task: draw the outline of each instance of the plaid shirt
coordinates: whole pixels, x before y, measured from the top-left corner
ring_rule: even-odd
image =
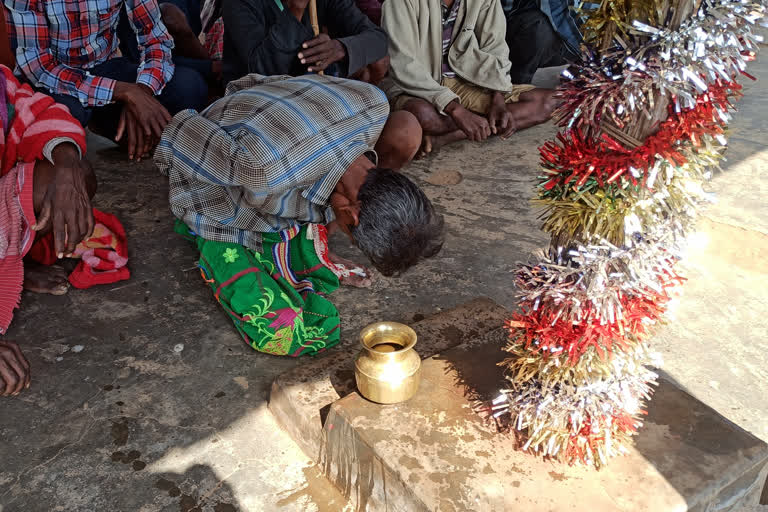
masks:
[[[186,223],[196,234],[209,240],[237,243],[257,251],[261,250],[261,232],[277,232],[306,223],[329,223],[335,218],[328,201],[336,185],[353,161],[371,149],[377,140],[389,113],[389,105],[383,92],[367,83],[316,75],[267,77],[253,74],[229,84],[226,95],[199,114],[190,110],[178,113],[165,130],[154,157],[161,172],[169,176],[169,198],[172,212]]]
[[[18,47],[16,52],[17,68],[37,87],[44,88],[52,93],[74,96],[85,106],[101,106],[111,102],[115,83],[112,79],[91,75],[88,70],[116,56],[119,42],[116,36],[116,29],[122,6],[126,6],[130,21],[136,31],[138,43],[143,52],[136,83],[147,85],[158,95],[174,74],[172,59],[173,40],[161,20],[161,15],[157,0],[4,0],[10,12]]]
[[[451,68],[448,60],[448,56],[453,37],[454,27],[461,1],[462,0],[455,0],[451,8],[447,7],[445,3],[441,2],[442,21],[442,75],[445,77],[455,77],[456,73]]]

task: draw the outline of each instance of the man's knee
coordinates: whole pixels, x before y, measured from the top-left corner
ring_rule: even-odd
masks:
[[[194,34],[183,11],[176,5],[169,3],[161,3],[160,8],[163,22],[171,35],[175,38],[179,37],[182,34]]]
[[[380,155],[382,166],[398,169],[413,159],[421,145],[422,137],[422,129],[420,123],[413,114],[404,110],[391,113],[376,147]]]
[[[176,66],[173,79],[167,85],[160,98],[162,102],[172,115],[184,109],[191,109],[200,110],[205,107],[208,97],[208,86],[204,78],[200,73],[193,69],[181,66]]]
[[[439,114],[433,105],[424,100],[418,99],[414,99],[409,101],[404,105],[403,110],[408,112],[413,115],[420,125],[424,132],[431,133],[437,133],[443,131],[444,123]]]

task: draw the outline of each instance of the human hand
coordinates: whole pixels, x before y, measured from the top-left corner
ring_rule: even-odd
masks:
[[[0,396],[17,395],[21,390],[29,387],[31,376],[29,363],[20,350],[17,344],[13,342],[0,340],[0,386]]]
[[[140,124],[140,122],[127,107],[123,107],[117,129],[116,140],[118,141],[125,135],[128,152],[130,159],[140,161],[144,156],[148,155],[156,144],[158,140],[152,133],[147,134]]]
[[[488,113],[488,122],[493,134],[500,135],[501,139],[506,139],[516,131],[516,123],[514,117],[507,108],[503,94],[497,92],[494,95],[493,101]]]
[[[326,34],[321,34],[305,42],[302,46],[303,49],[299,52],[298,56],[302,64],[308,65],[308,72],[318,72],[322,71],[335,62],[342,60],[346,55],[346,50],[343,44],[336,39],[332,39]]]
[[[466,109],[455,99],[445,108],[445,112],[453,119],[459,129],[463,131],[471,141],[481,141],[487,139],[491,133],[490,127],[486,119]]]
[[[152,148],[154,142],[160,139],[165,126],[171,121],[171,115],[154,96],[151,90],[143,84],[134,84],[123,82],[118,82],[113,93],[115,100],[122,102],[124,106],[116,136],[118,142],[124,135],[128,135],[129,158],[142,157]],[[130,138],[130,128],[133,128],[133,144]]]
[[[79,243],[92,234],[94,223],[91,203],[86,183],[87,163],[82,160],[76,148],[70,142],[57,145],[53,152],[53,177],[44,192],[42,205],[33,231],[45,231],[49,226],[53,228],[55,253],[60,258],[71,255]],[[47,161],[39,165],[49,165]]]

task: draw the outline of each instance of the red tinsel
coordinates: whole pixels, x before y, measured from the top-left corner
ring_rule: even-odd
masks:
[[[564,455],[566,461],[571,465],[577,462],[588,465],[592,459],[599,458],[598,448],[606,446],[606,430],[609,430],[612,436],[621,435],[631,436],[637,432],[637,420],[630,414],[624,412],[611,416],[606,416],[602,420],[594,418],[588,419],[583,422],[580,431],[576,433],[571,433]],[[645,415],[645,410],[640,412]]]
[[[685,164],[687,160],[682,152],[681,142],[689,142],[695,147],[700,146],[702,135],[714,136],[722,134],[724,122],[718,113],[727,111],[731,106],[728,98],[742,89],[738,83],[718,81],[710,85],[709,90],[698,97],[696,107],[676,113],[672,104],[669,108],[669,118],[663,122],[656,133],[648,137],[642,145],[630,150],[604,132],[597,141],[585,136],[579,128],[557,134],[557,142],[549,141],[539,148],[542,164],[550,177],[543,183],[544,195],[556,187],[573,187],[576,191],[591,178],[596,179],[601,188],[622,178],[627,180],[634,186],[641,184],[646,187],[647,171],[652,166],[658,155],[679,165]],[[632,174],[630,167],[642,173],[639,179]]]
[[[568,364],[576,364],[586,351],[594,347],[600,357],[604,359],[610,355],[616,344],[621,349],[629,349],[648,335],[650,326],[661,318],[666,311],[670,298],[668,290],[682,282],[683,278],[675,275],[668,277],[666,281],[660,284],[660,293],[648,289],[642,296],[621,296],[619,300],[623,314],[613,322],[601,324],[588,303],[584,305],[583,321],[576,322],[564,320],[558,306],[549,307],[542,303],[536,311],[528,301],[521,304],[521,312],[513,315],[512,319],[504,323],[510,334],[510,340],[545,358],[554,355],[568,354]]]

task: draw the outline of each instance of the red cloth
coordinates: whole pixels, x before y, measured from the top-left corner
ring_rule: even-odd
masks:
[[[129,279],[130,273],[126,265],[128,259],[127,240],[124,228],[118,219],[113,215],[94,209],[93,213],[96,226],[94,230],[95,236],[81,242],[76,249],[75,254],[82,259],[69,277],[69,281],[75,288],[84,289],[101,284],[109,284]],[[38,239],[28,253],[29,257],[42,264],[48,265],[52,264],[57,260],[52,233]]]
[[[7,127],[0,124],[0,334],[5,333],[12,318],[13,309],[18,306],[23,285],[23,257],[30,250],[35,234],[31,229],[35,222],[33,198],[33,174],[35,161],[43,159],[43,148],[54,137],[67,137],[76,142],[84,155],[86,148],[84,130],[64,106],[57,104],[48,96],[33,91],[29,85],[21,85],[8,67],[0,65],[1,83],[5,82],[5,89],[0,88],[0,112],[9,118]]]

